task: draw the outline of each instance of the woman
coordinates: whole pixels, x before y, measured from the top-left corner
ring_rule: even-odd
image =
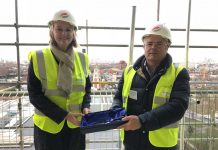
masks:
[[[85,150],[85,135],[80,134],[80,125],[81,115],[89,113],[91,97],[90,99],[91,84],[89,76],[90,71],[89,68],[88,57],[86,54],[78,52],[76,48],[78,46],[76,36],[77,26],[74,18],[69,11],[61,10],[56,13],[51,21],[49,21],[50,39],[50,43],[49,47],[38,51],[30,51],[29,58],[30,62],[28,72],[28,89],[30,101],[35,108],[33,119],[34,123],[34,142],[36,150]]]

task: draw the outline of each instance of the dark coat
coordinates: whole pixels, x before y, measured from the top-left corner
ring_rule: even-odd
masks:
[[[46,149],[58,150],[62,149],[66,150],[70,149],[81,150],[85,150],[85,135],[80,133],[80,128],[69,128],[66,122],[66,120],[64,126],[60,132],[55,134],[51,134],[42,130],[35,125],[34,126],[34,139],[35,149],[38,150]],[[58,124],[62,122],[64,120],[68,113],[66,110],[64,110],[55,104],[46,97],[42,91],[42,86],[40,81],[35,75],[33,67],[33,63],[31,59],[29,66],[27,82],[29,97],[31,104],[36,108],[42,112],[42,113],[50,118]],[[81,109],[86,108],[90,108],[91,96],[90,97],[91,91],[91,82],[89,77],[86,78],[85,94],[83,98],[82,107]],[[57,63],[59,63],[58,60]]]
[[[44,114],[59,124],[60,122],[64,120],[64,119],[68,113],[68,112],[62,109],[55,104],[46,97],[42,91],[42,88],[40,80],[36,77],[33,68],[33,64],[31,59],[28,70],[28,77],[27,82],[29,97],[30,101],[33,105],[33,106],[39,110]],[[91,82],[89,77],[87,77],[86,80],[85,95],[83,99],[82,108],[90,108],[91,96]]]
[[[131,131],[125,131],[124,144],[127,150],[161,150],[166,148],[157,148],[150,143],[148,137],[148,132],[154,130],[159,129],[165,126],[178,121],[182,118],[185,112],[188,107],[190,93],[190,89],[189,80],[190,80],[188,72],[185,68],[179,73],[174,83],[169,101],[169,102],[160,107],[152,110],[152,106],[154,93],[156,85],[160,78],[166,71],[168,67],[172,64],[172,59],[168,53],[166,57],[162,62],[155,72],[151,78],[147,71],[145,65],[145,57],[141,56],[135,63],[133,66],[134,69],[137,70],[141,67],[141,71],[144,76],[140,75],[140,73],[136,73],[132,80],[131,90],[137,91],[137,101],[130,98],[128,100],[128,106],[127,115],[137,115],[141,122],[142,126],[139,130]],[[122,91],[124,79],[123,74],[118,84],[118,88],[115,94],[114,100],[112,106],[112,108],[122,107]],[[171,148],[166,149],[171,150],[176,149],[176,146]]]

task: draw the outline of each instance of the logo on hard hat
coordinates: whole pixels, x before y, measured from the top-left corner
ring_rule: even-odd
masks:
[[[64,12],[59,15],[63,18],[66,18],[70,15],[66,12]]]
[[[152,31],[157,31],[161,29],[161,25],[159,24],[155,26],[152,28]]]

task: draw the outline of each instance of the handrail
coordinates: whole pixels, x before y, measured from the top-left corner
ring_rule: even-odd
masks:
[[[24,96],[28,96],[28,91],[3,91],[5,92],[0,91],[0,97],[17,96],[19,97]],[[92,90],[91,93],[93,95],[110,95],[115,94],[115,90],[116,92],[115,88],[114,90],[100,90],[96,91]],[[200,94],[198,93],[203,94],[218,94],[218,90],[191,90],[191,94]]]
[[[191,85],[196,84],[218,84],[218,81],[191,81],[189,82]],[[1,82],[0,85],[18,85],[19,84],[20,85],[24,85],[28,83],[26,81],[22,81],[22,82],[17,83],[19,82]],[[92,81],[92,84],[118,84],[118,81]]]

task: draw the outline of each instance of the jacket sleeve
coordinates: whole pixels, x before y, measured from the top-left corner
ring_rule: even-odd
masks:
[[[122,99],[122,92],[124,80],[124,73],[123,73],[120,80],[119,81],[117,90],[116,90],[112,105],[110,109],[121,108],[122,106],[122,102],[123,104]]]
[[[142,128],[147,131],[154,130],[161,128],[172,123],[174,123],[180,120],[184,115],[184,114],[188,107],[189,101],[190,91],[190,87],[189,80],[190,80],[188,72],[185,68],[179,74],[176,79],[174,83],[169,101],[165,104],[164,105],[152,110],[144,113],[138,116],[142,124]]]
[[[90,108],[91,98],[91,88],[92,84],[91,83],[89,75],[86,79],[86,81],[85,94],[83,98],[82,109],[85,108]]]
[[[52,102],[46,97],[42,91],[42,88],[40,80],[36,77],[34,73],[32,60],[30,60],[30,62],[28,70],[27,84],[28,88],[29,98],[32,105],[37,109],[50,118],[56,122],[59,123],[64,120],[65,116],[69,113],[68,112],[62,109]]]

